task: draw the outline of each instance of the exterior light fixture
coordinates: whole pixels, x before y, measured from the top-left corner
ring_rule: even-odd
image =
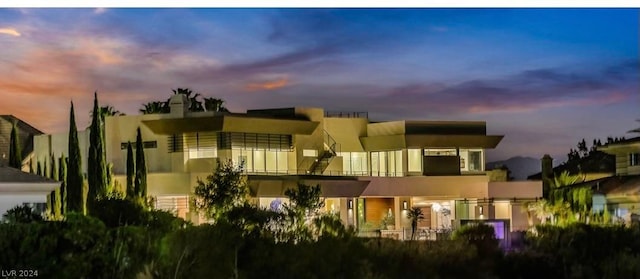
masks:
[[[348,200],[347,208],[350,210],[354,209],[353,208],[353,200]]]
[[[483,206],[479,206],[479,215],[483,215]]]
[[[407,210],[408,206],[408,205],[407,201],[403,201],[403,209],[406,210]]]

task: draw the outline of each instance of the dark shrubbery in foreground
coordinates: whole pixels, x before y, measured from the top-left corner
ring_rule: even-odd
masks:
[[[640,229],[634,228],[575,225],[563,228],[546,226],[537,228],[537,235],[528,235],[523,250],[505,253],[499,249],[490,227],[480,226],[463,228],[456,232],[451,240],[432,242],[358,238],[348,234],[337,237],[321,237],[316,240],[277,242],[271,235],[242,232],[235,224],[221,223],[214,225],[190,226],[167,213],[151,211],[122,223],[123,219],[102,221],[96,218],[70,214],[65,221],[46,222],[38,221],[5,223],[0,225],[0,269],[36,269],[41,278],[640,278]]]

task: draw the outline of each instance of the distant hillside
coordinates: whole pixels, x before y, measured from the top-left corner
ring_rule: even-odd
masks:
[[[506,166],[511,172],[510,176],[515,180],[526,180],[528,176],[537,173],[541,171],[541,163],[540,159],[529,157],[525,157],[517,156],[501,161],[489,162],[485,165],[487,170],[498,168],[502,166]]]

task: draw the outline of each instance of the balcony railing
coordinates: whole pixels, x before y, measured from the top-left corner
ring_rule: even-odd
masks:
[[[368,119],[368,112],[350,112],[330,111],[325,111],[325,117],[344,118],[363,118]]]

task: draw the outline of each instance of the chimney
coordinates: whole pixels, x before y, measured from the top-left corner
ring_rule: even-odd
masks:
[[[171,97],[169,102],[170,110],[170,114],[181,117],[184,117],[186,112],[188,111],[189,102],[185,94],[175,94],[175,95]]]
[[[543,188],[543,197],[548,199],[548,195],[550,190],[550,185],[553,178],[553,159],[549,154],[545,154],[541,159],[541,169]]]

